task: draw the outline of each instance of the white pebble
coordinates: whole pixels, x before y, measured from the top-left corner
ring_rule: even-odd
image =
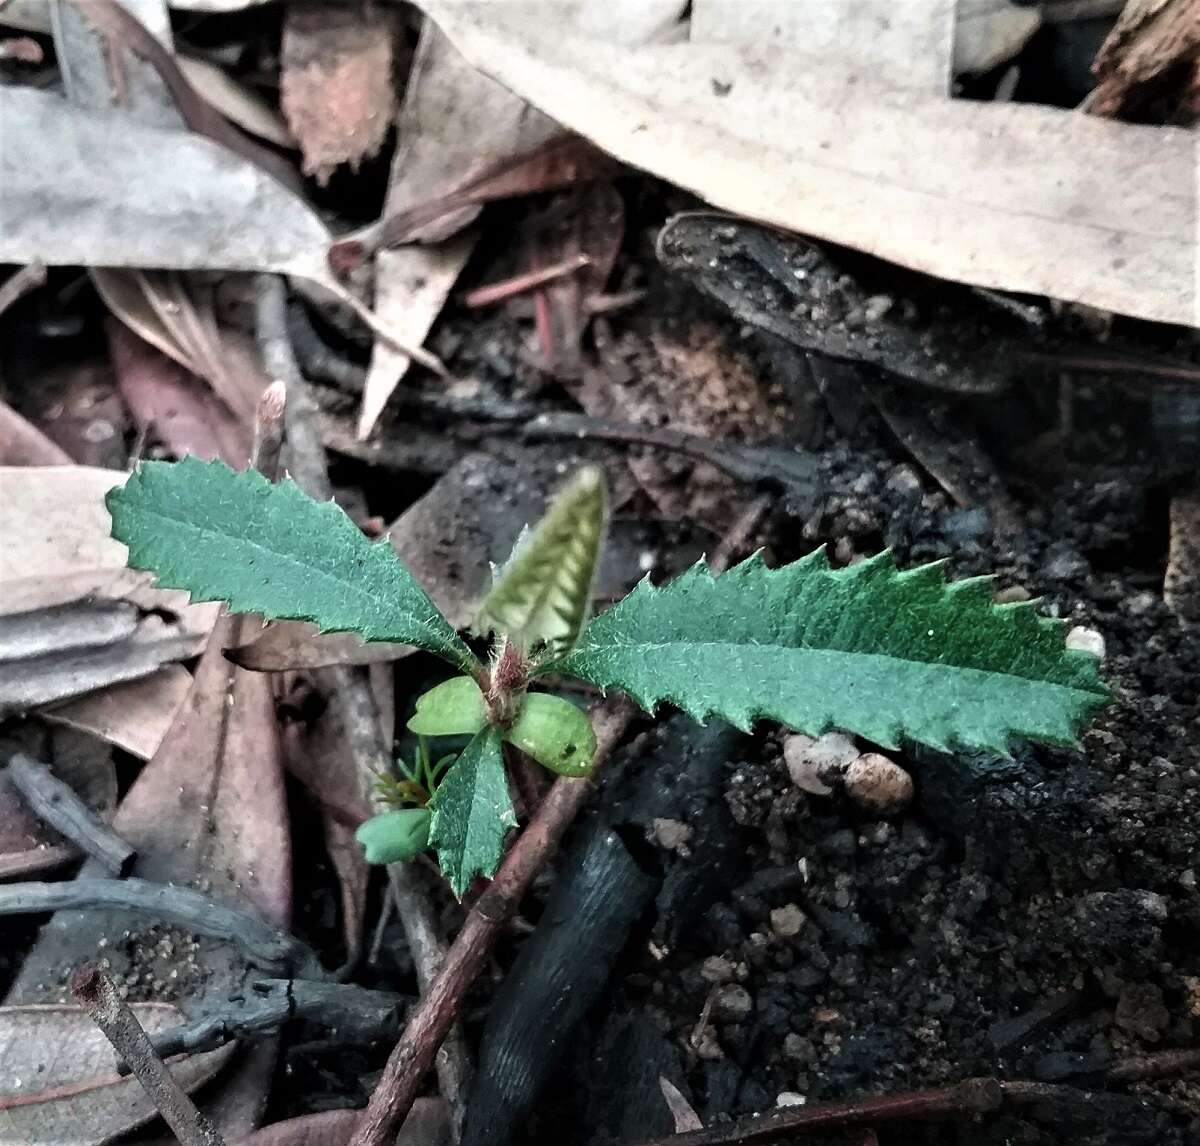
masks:
[[[802,734],[794,734],[784,740],[784,756],[788,771],[793,783],[802,790],[817,795],[830,795],[833,790],[832,783],[860,753],[851,738],[842,733],[832,732],[815,739]]]
[[[1069,649],[1080,650],[1091,654],[1100,660],[1104,659],[1106,655],[1106,645],[1103,636],[1097,630],[1083,626],[1074,626],[1068,633],[1065,639],[1065,646]]]

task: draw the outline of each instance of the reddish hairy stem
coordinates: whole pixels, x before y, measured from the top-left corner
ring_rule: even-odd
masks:
[[[436,978],[410,1014],[407,1028],[393,1051],[349,1146],[384,1146],[394,1134],[396,1126],[407,1113],[447,1031],[453,1023],[463,997],[483,969],[503,926],[515,913],[531,881],[587,799],[592,787],[590,780],[563,777],[556,780],[538,810],[500,866],[492,882],[473,905]],[[618,743],[632,716],[632,710],[622,703],[595,717],[598,735],[597,766]]]

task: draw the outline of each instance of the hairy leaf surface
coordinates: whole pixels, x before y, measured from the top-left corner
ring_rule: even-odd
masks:
[[[1035,604],[994,605],[989,577],[947,583],[941,562],[898,572],[889,552],[837,571],[820,550],[790,565],[771,571],[758,554],[718,577],[701,562],[662,589],[643,581],[633,593],[587,626],[575,651],[543,670],[569,673],[603,687],[618,686],[650,713],[665,700],[700,720],[716,715],[745,730],[764,717],[813,735],[838,727],[890,748],[907,739],[944,750],[962,746],[1004,752],[1016,737],[1065,744],[1074,743],[1081,726],[1109,699],[1093,656],[1064,648],[1064,624],[1038,615]]]
[[[475,628],[480,633],[502,632],[523,649],[530,650],[542,642],[553,654],[564,654],[573,645],[587,617],[595,567],[604,532],[607,499],[603,472],[596,466],[583,467],[556,498],[535,529],[519,543],[481,607]]]
[[[502,856],[505,836],[516,822],[503,763],[501,736],[497,729],[489,728],[477,733],[464,749],[438,786],[430,805],[432,813],[429,841],[437,850],[439,863],[456,896],[461,898],[477,873],[489,877],[495,873]]]
[[[220,461],[205,463],[190,457],[176,463],[146,462],[106,498],[114,537],[128,546],[130,567],[154,572],[161,587],[187,589],[195,601],[225,601],[232,611],[258,613],[265,618],[311,621],[324,631],[351,631],[370,641],[400,642],[428,650],[469,671],[475,662],[469,649],[405,567],[388,541],[370,542],[337,505],[313,501],[290,480],[272,484],[256,471],[236,472]]]

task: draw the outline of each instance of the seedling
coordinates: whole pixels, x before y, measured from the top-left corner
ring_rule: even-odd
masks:
[[[460,673],[419,698],[409,729],[423,737],[470,736],[460,754],[431,768],[425,748],[413,769],[390,789],[400,806],[365,823],[359,833],[371,862],[391,862],[432,846],[455,893],[461,896],[476,875],[492,876],[502,857],[506,833],[517,824],[503,762],[505,741],[553,772],[584,777],[592,766],[596,740],[585,713],[562,697],[527,690],[552,673],[622,690],[651,715],[666,701],[701,721],[716,716],[747,732],[762,718],[814,736],[836,727],[893,750],[904,739],[946,751],[961,748],[1006,753],[1016,738],[1068,745],[1109,698],[1094,655],[1064,647],[1064,623],[1040,615],[1032,601],[995,605],[988,576],[947,583],[943,562],[900,572],[887,552],[843,569],[831,569],[823,549],[775,570],[757,554],[719,576],[701,561],[662,588],[644,580],[617,605],[588,622],[592,581],[604,530],[605,494],[602,472],[589,466],[576,473],[535,530],[523,536],[479,610],[475,635],[492,639],[490,657],[481,661],[431,601],[386,541],[370,542],[335,504],[314,502],[289,480],[273,485],[259,474],[189,458],[177,463],[147,462],[107,497],[114,537],[128,545],[130,567],[154,572],[161,586],[188,590],[195,601],[225,601],[232,611],[313,622],[323,631],[353,631],[366,640],[409,644],[439,655]]]

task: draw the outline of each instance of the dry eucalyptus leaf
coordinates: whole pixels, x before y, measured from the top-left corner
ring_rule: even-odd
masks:
[[[308,1115],[267,1126],[244,1138],[235,1140],[229,1146],[347,1146],[361,1119],[361,1110],[337,1110]],[[446,1103],[438,1098],[417,1098],[395,1140],[395,1146],[450,1146],[453,1140]]]
[[[803,3],[781,4],[776,0],[693,0],[690,30],[691,41],[704,43],[769,44],[839,64],[858,76],[896,88],[913,88],[946,94],[949,89],[951,58],[955,24],[955,0],[856,0],[852,3]]]
[[[157,1117],[155,1105],[134,1076],[117,1075],[113,1048],[89,1017],[80,1007],[63,1005],[0,1006],[0,1058],[5,1068],[0,1074],[0,1146],[98,1146]],[[194,1090],[213,1077],[234,1051],[233,1045],[205,1053],[179,1058],[168,1063],[170,1071],[186,1092]],[[132,1003],[134,1014],[149,1032],[165,1029],[182,1021],[180,1009],[164,1003]]]
[[[87,733],[144,760],[154,756],[191,687],[191,674],[179,664],[169,664],[144,679],[111,686],[101,691],[49,708],[40,714],[45,721]]]
[[[325,257],[329,232],[308,206],[261,169],[201,135],[140,125],[124,115],[78,108],[52,93],[10,87],[0,89],[0,118],[4,125],[4,145],[0,150],[0,261],[14,263],[42,262],[53,265],[276,271],[327,281]]]
[[[1042,15],[1038,8],[1018,5],[1009,0],[958,0],[954,44],[954,71],[956,75],[984,73],[1016,56],[1042,24]]]
[[[542,21],[512,19],[513,6],[427,0],[422,4],[470,61],[570,129],[583,134],[620,159],[692,191],[713,204],[746,217],[849,246],[939,277],[992,288],[1041,294],[1151,320],[1186,324],[1195,321],[1196,135],[1181,129],[1110,123],[1048,107],[956,101],[925,92],[889,89],[819,60],[770,49],[690,44],[628,48]]]
[[[360,163],[378,153],[391,126],[396,102],[393,84],[395,13],[378,6],[362,9],[322,4],[310,7],[288,5],[284,18],[281,54],[281,100],[284,116],[302,152],[305,172],[324,185],[336,168],[345,163],[356,171]]]

